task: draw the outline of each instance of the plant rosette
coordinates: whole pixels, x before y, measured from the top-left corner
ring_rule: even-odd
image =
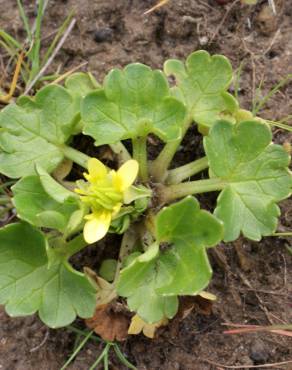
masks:
[[[291,195],[292,177],[289,168],[290,157],[282,146],[273,143],[271,129],[267,122],[239,108],[237,100],[228,91],[233,74],[229,61],[222,55],[211,56],[205,51],[196,51],[189,56],[185,63],[177,60],[166,60],[163,70],[154,70],[140,63],[133,63],[124,68],[111,70],[100,85],[90,75],[83,73],[70,76],[63,86],[53,84],[43,87],[32,97],[23,96],[0,111],[0,172],[7,177],[18,180],[11,188],[14,197],[5,199],[16,211],[19,220],[0,229],[0,303],[5,305],[7,313],[12,316],[30,315],[37,312],[45,324],[54,328],[68,325],[78,316],[85,318],[93,317],[96,308],[119,301],[134,313],[129,330],[130,335],[143,331],[149,337],[154,337],[155,329],[171,320],[178,313],[179,296],[190,295],[214,296],[205,292],[212,277],[212,270],[208,257],[208,248],[214,248],[221,241],[232,242],[241,235],[257,242],[276,231],[280,213],[279,202]],[[82,251],[91,243],[97,248],[107,233],[123,234],[119,250],[109,252],[111,258],[93,262],[100,267],[95,272],[82,265],[82,253],[78,259],[78,269],[71,265],[71,257]],[[205,156],[170,170],[170,165],[189,127],[197,124],[202,137]],[[73,136],[77,134],[93,138],[96,146],[109,145],[119,165],[117,169],[110,169],[96,158],[92,158],[72,146]],[[218,193],[216,205],[212,211],[203,210],[194,195],[209,192]],[[156,135],[165,145],[153,161],[148,158],[149,134]],[[203,170],[205,175],[199,181],[189,179]],[[174,76],[174,86],[169,85],[167,76]],[[84,179],[80,179],[80,170],[77,166],[84,168]]]

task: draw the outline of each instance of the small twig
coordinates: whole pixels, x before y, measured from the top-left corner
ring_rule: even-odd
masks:
[[[284,267],[283,283],[283,286],[281,290],[284,290],[286,288],[287,284],[287,265],[286,260],[284,254],[281,253],[282,259],[283,257]]]
[[[222,364],[206,359],[202,358],[201,360],[202,360],[212,365],[219,367],[233,369],[242,369],[261,368],[266,368],[284,365],[291,363],[292,363],[292,360],[285,361],[281,362],[273,363],[258,365],[236,365],[234,366],[230,365],[226,365]]]
[[[263,55],[265,55],[270,51],[276,40],[280,34],[281,33],[281,29],[279,28],[275,33],[270,43],[269,44],[269,45],[265,50],[263,53]]]
[[[276,15],[277,14],[275,5],[274,0],[268,0],[269,5],[271,8],[274,15]]]
[[[40,344],[32,348],[31,348],[29,352],[31,353],[36,351],[42,347],[46,342],[49,336],[49,329],[47,328],[45,335],[43,339]]]
[[[254,290],[254,293],[259,302],[259,305],[260,307],[264,312],[267,318],[271,325],[275,324],[274,323],[270,316],[269,312],[264,304],[264,303],[260,296],[258,295],[256,290]],[[252,285],[251,284],[247,278],[244,275],[244,274],[240,272],[242,271],[238,271],[238,273],[240,277],[243,282],[248,288],[253,289]]]
[[[28,93],[39,79],[41,77],[52,62],[59,51],[63,45],[74,26],[76,22],[76,21],[75,17],[70,23],[56,47],[50,57],[45,64],[26,89],[23,95],[27,95]]]
[[[225,13],[225,14],[222,19],[218,26],[214,32],[210,39],[209,43],[210,45],[218,34],[221,28],[225,22],[231,11],[234,7],[239,1],[240,0],[235,0],[228,9]]]
[[[286,297],[288,296],[288,293],[281,293],[282,288],[280,291],[271,291],[262,289],[248,288],[239,288],[238,291],[242,292],[251,291],[265,294],[276,295]]]

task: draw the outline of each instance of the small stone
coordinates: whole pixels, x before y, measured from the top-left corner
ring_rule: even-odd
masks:
[[[258,15],[256,19],[257,24],[261,33],[264,35],[269,35],[277,30],[278,26],[277,18],[273,12],[273,11],[269,5],[265,5],[261,10]]]
[[[95,31],[94,34],[94,40],[98,43],[104,42],[107,41],[111,41],[113,37],[113,29],[108,27],[103,27],[105,28],[100,28]]]
[[[199,37],[199,42],[201,46],[202,46],[206,45],[209,41],[208,37],[206,36],[201,36],[203,37]]]
[[[255,339],[251,344],[250,353],[250,357],[254,362],[255,364],[259,364],[266,363],[269,358],[269,353],[267,348],[264,342],[260,339]]]

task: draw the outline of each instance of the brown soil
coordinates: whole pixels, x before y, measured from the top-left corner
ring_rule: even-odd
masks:
[[[161,69],[164,60],[170,57],[184,58],[195,49],[205,49],[212,53],[220,53],[230,58],[235,69],[243,62],[239,94],[242,107],[250,108],[258,85],[262,81],[264,94],[283,77],[292,72],[292,0],[275,0],[277,15],[272,14],[266,1],[259,1],[257,5],[250,7],[237,1],[221,5],[214,0],[189,0],[171,1],[161,9],[147,16],[142,13],[156,3],[152,0],[82,0],[51,0],[47,9],[43,34],[48,37],[58,26],[72,8],[76,10],[77,24],[52,66],[51,72],[60,66],[64,72],[86,60],[88,68],[100,81],[111,67],[121,67],[130,62],[139,61]],[[174,319],[167,328],[160,329],[156,339],[150,341],[142,336],[132,337],[121,344],[121,349],[132,363],[140,370],[218,370],[228,365],[250,368],[255,365],[292,360],[291,338],[275,334],[262,332],[250,334],[230,335],[224,334],[224,323],[267,325],[273,324],[292,323],[292,281],[291,277],[292,259],[286,248],[292,238],[265,238],[261,243],[255,243],[242,239],[236,243],[221,245],[210,253],[214,274],[209,290],[218,297],[210,316],[194,309],[184,320]],[[72,351],[76,335],[66,330],[48,330],[36,317],[9,319],[2,309],[0,315],[0,370],[59,370]],[[279,119],[291,114],[292,86],[290,82],[268,102],[262,114],[269,119]],[[15,1],[0,0],[0,27],[21,39],[25,36]],[[79,354],[69,370],[88,370],[102,350],[101,345],[90,342]],[[192,128],[176,159],[178,163],[195,157],[201,150],[196,130]],[[278,230],[291,229],[292,199],[282,202],[282,215]],[[275,139],[278,143],[291,142],[291,134],[276,128]],[[91,265],[98,265],[100,254],[91,248],[84,260],[92,258]],[[26,0],[25,4],[30,16],[34,16],[35,9],[32,1]],[[110,369],[125,369],[112,355]],[[265,369],[292,368],[292,363],[281,366],[270,365]],[[204,196],[200,199],[207,208],[212,198]],[[0,67],[6,60],[2,49],[0,49]]]

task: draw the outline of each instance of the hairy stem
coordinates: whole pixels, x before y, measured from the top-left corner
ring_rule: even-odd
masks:
[[[135,229],[136,228],[130,228],[124,233],[123,238],[121,244],[118,261],[114,280],[113,284],[115,284],[118,280],[121,267],[123,261],[125,257],[129,255],[137,239],[137,233]]]
[[[110,147],[115,154],[117,154],[119,161],[120,166],[122,164],[128,160],[131,159],[131,156],[126,148],[121,141],[118,142],[113,144],[109,144]]]
[[[84,239],[83,234],[80,234],[69,242],[68,243],[66,246],[66,254],[68,257],[69,258],[80,251],[85,248],[88,244]]]
[[[167,203],[176,199],[181,198],[185,196],[195,194],[209,192],[222,190],[226,185],[226,183],[220,179],[216,178],[210,179],[193,181],[167,186],[163,186],[159,191],[160,195],[160,199],[163,203]]]
[[[168,171],[168,175],[166,181],[167,184],[178,184],[184,180],[198,173],[207,168],[208,168],[208,157],[204,157],[189,163],[183,166]]]
[[[71,160],[79,165],[84,168],[87,169],[87,164],[90,157],[83,153],[69,146],[64,145],[64,146],[61,147],[61,149],[63,153],[66,158]]]
[[[167,174],[167,170],[171,162],[187,131],[193,120],[189,114],[185,120],[182,126],[182,133],[180,139],[167,143],[162,150],[159,155],[153,162],[151,168],[151,174],[155,181],[160,182],[166,178]]]
[[[147,137],[139,137],[137,138],[132,140],[133,148],[133,157],[139,164],[139,173],[140,179],[145,183],[148,179],[148,172],[147,151],[147,144],[146,146],[147,141]]]

